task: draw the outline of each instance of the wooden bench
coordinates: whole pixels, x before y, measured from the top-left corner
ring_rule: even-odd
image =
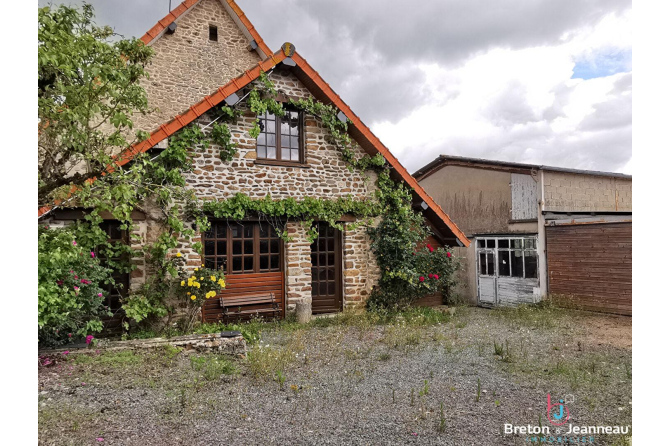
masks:
[[[237,319],[244,317],[249,317],[255,315],[270,315],[275,318],[282,312],[279,306],[280,300],[276,298],[274,293],[269,293],[236,295],[223,297],[218,298],[222,309],[222,313],[223,321],[227,323],[233,318]]]

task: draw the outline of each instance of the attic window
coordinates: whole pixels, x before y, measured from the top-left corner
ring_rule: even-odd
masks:
[[[216,25],[209,25],[209,40],[212,41],[218,41],[218,30]]]
[[[263,115],[258,116],[261,131],[257,139],[257,159],[272,160],[297,163],[304,163],[303,145],[301,136],[302,130],[302,114],[296,110],[288,109],[283,117],[276,117],[272,114],[267,112]]]

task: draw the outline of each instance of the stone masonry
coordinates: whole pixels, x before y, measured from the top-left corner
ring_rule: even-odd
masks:
[[[155,53],[150,64],[147,68],[149,79],[143,79],[142,86],[146,89],[150,107],[158,109],[147,115],[139,115],[135,117],[135,128],[151,132],[208,95],[261,60],[255,51],[248,51],[248,40],[227,12],[219,0],[202,0],[177,19],[177,28],[174,34],[165,33],[150,44]],[[218,41],[209,41],[209,25],[217,26]]]

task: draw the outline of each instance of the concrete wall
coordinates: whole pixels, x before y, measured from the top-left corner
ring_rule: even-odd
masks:
[[[632,212],[632,179],[550,171],[544,170],[544,210],[556,212]]]

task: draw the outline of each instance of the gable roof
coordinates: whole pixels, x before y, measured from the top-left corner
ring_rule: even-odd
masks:
[[[233,20],[250,41],[255,41],[257,45],[257,50],[262,58],[269,57],[272,52],[241,9],[234,0],[219,0],[227,11]],[[175,8],[168,13],[164,18],[159,21],[140,38],[146,45],[150,45],[158,38],[162,35],[170,24],[176,21],[184,14],[193,7],[198,4],[201,0],[185,0]]]
[[[107,167],[107,172],[111,172],[131,161],[137,154],[145,152],[160,142],[194,121],[200,116],[249,84],[259,77],[261,70],[266,72],[285,60],[289,58],[292,71],[315,98],[327,104],[331,104],[338,108],[353,124],[349,129],[352,136],[369,155],[381,153],[393,169],[391,174],[394,179],[403,181],[413,190],[416,204],[425,204],[424,213],[446,243],[456,243],[467,247],[470,243],[466,236],[389,150],[372,132],[311,66],[295,51],[290,58],[281,50],[272,54],[241,10],[233,0],[219,0],[226,2],[245,25],[249,32],[253,31],[258,37],[257,43],[262,50],[268,57],[201,100],[182,113],[153,131],[146,140],[136,143],[120,153],[113,164]],[[148,36],[150,42],[160,35],[171,23],[201,0],[186,0],[155,25],[142,39]],[[38,209],[38,218],[50,210],[49,206]],[[286,42],[281,48],[292,46]]]
[[[613,172],[597,171],[567,168],[551,166],[512,162],[448,155],[439,155],[439,156],[412,174],[419,181],[420,181],[435,173],[444,167],[450,165],[466,166],[484,169],[497,170],[505,170],[522,173],[528,173],[533,170],[537,171],[541,170],[575,174],[597,176],[627,179],[632,179],[632,175]]]

